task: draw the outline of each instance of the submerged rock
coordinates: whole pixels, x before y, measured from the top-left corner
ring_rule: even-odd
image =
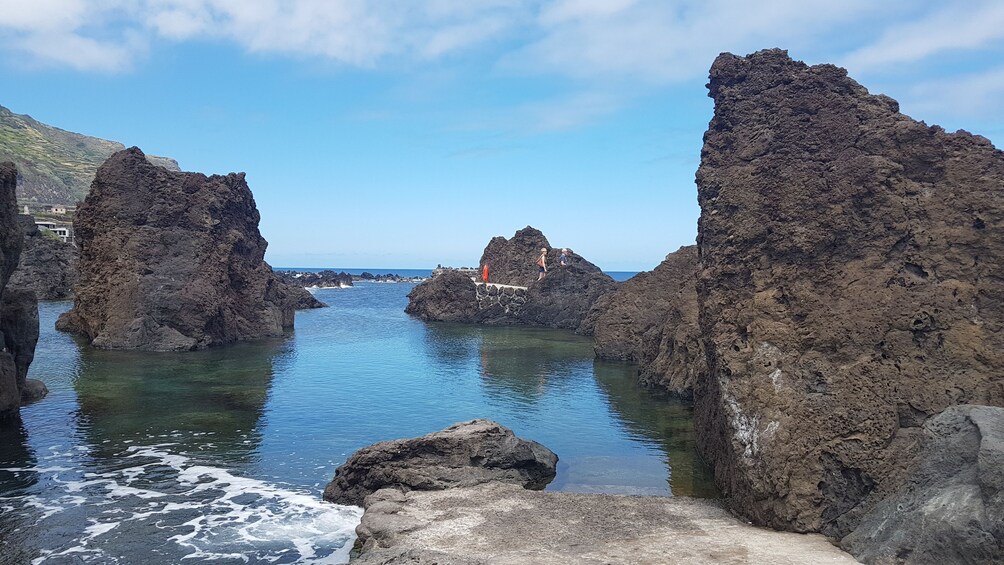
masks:
[[[707,131],[697,181],[700,206],[698,292],[700,325],[709,363],[707,390],[696,396],[696,414],[704,455],[714,465],[718,484],[740,513],[757,524],[841,537],[851,531],[876,503],[899,488],[916,455],[922,423],[956,403],[1004,405],[1004,279],[995,275],[1004,260],[1004,155],[984,138],[964,132],[950,134],[903,116],[892,98],[871,95],[835,65],[807,66],[778,49],[741,57],[724,53],[712,64],[709,87],[716,111]]]
[[[467,270],[442,270],[412,290],[406,312],[427,321],[441,321],[475,323],[494,325],[526,325],[577,330],[598,298],[615,287],[616,283],[596,266],[575,253],[569,253],[566,267],[561,267],[559,260],[561,249],[553,249],[540,231],[529,226],[519,231],[509,240],[500,236],[492,238],[484,250],[480,264],[489,268],[489,285],[482,284],[481,273],[473,277]],[[542,248],[548,249],[547,275],[540,281],[536,262]]]
[[[925,423],[921,462],[902,489],[871,509],[852,533],[843,539],[842,546],[865,563],[939,563],[995,564],[1004,563],[1004,408],[966,405],[951,407]]]
[[[24,240],[23,231],[16,210],[16,193],[17,170],[12,163],[0,163],[0,338],[3,348],[0,352],[0,420],[8,420],[16,416],[23,399],[34,400],[44,395],[44,386],[36,381],[27,381],[26,377],[29,366],[33,359],[35,347],[39,336],[37,302],[33,292],[7,288],[8,282],[18,264]]]
[[[38,300],[65,300],[73,297],[73,288],[77,281],[78,257],[78,249],[72,243],[65,243],[55,238],[44,236],[34,223],[34,217],[23,215],[19,218],[25,229],[25,238],[19,264],[8,284],[10,288],[33,290]]]
[[[495,481],[514,483],[530,489],[542,489],[555,477],[557,456],[539,443],[518,438],[507,428],[489,420],[479,419],[453,425],[444,430],[416,438],[381,442],[359,450],[336,470],[336,475],[324,490],[324,500],[341,504],[362,505],[367,496],[381,489],[390,487],[401,490],[438,490]]]
[[[664,261],[651,272],[639,273],[596,301],[583,325],[588,327],[594,338],[594,350],[598,358],[623,361],[639,365],[642,383],[664,389],[672,394],[685,398],[692,398],[694,385],[707,371],[704,352],[699,332],[696,285],[697,259],[697,246],[686,246],[668,255]]]
[[[294,309],[286,291],[263,258],[267,244],[258,231],[259,215],[243,174],[205,176],[201,174],[174,172],[151,164],[137,147],[116,153],[98,169],[90,194],[78,210],[74,225],[80,252],[80,277],[73,310],[60,317],[56,328],[84,335],[96,347],[110,349],[188,350],[279,335],[293,324]]]

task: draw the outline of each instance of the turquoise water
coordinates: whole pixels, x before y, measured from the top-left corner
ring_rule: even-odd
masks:
[[[590,340],[568,332],[423,323],[402,314],[412,284],[360,283],[349,289],[320,289],[316,295],[331,308],[298,312],[295,332],[283,339],[184,354],[108,352],[91,349],[52,329],[55,319],[70,303],[41,304],[42,335],[30,375],[47,382],[51,396],[22,410],[23,424],[0,437],[0,563],[173,563],[336,563],[345,561],[360,509],[322,503],[319,496],[337,466],[358,448],[380,440],[424,434],[464,420],[487,416],[552,449],[560,456],[558,475],[550,490],[667,495],[714,496],[709,473],[696,456],[689,407],[654,396],[636,385],[634,367],[594,362]]]

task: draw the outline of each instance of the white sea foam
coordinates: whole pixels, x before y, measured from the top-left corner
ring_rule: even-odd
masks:
[[[136,460],[136,465],[110,471],[80,473],[67,466],[27,469],[35,473],[52,473],[45,478],[51,486],[40,493],[19,497],[20,508],[35,509],[30,527],[41,530],[80,528],[77,538],[67,544],[64,535],[53,538],[59,547],[42,547],[37,563],[63,556],[76,556],[87,562],[132,563],[144,559],[145,546],[115,544],[115,539],[149,539],[150,546],[165,551],[171,561],[192,562],[240,559],[246,562],[288,562],[291,557],[298,563],[327,564],[347,562],[362,511],[356,507],[323,503],[316,495],[233,474],[225,469],[202,465],[185,456],[170,452],[170,444],[149,446],[129,445],[122,461]]]

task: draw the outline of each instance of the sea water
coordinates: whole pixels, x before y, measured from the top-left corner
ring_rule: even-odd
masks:
[[[338,563],[346,561],[361,509],[324,503],[319,495],[339,464],[359,448],[378,441],[425,434],[474,417],[492,418],[559,454],[558,475],[549,490],[662,495],[715,496],[710,474],[695,453],[691,409],[638,387],[635,367],[594,361],[590,340],[566,331],[424,323],[403,314],[411,284],[357,283],[353,288],[317,290],[316,296],[331,308],[297,312],[295,332],[284,338],[184,354],[96,351],[53,329],[54,321],[71,303],[53,302],[40,304],[41,337],[30,373],[48,384],[50,396],[22,410],[22,424],[0,430],[0,563]]]

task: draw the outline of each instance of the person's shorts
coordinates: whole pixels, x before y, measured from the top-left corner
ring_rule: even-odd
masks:
[[[542,273],[546,271],[545,270],[544,267],[538,267],[538,272]]]

